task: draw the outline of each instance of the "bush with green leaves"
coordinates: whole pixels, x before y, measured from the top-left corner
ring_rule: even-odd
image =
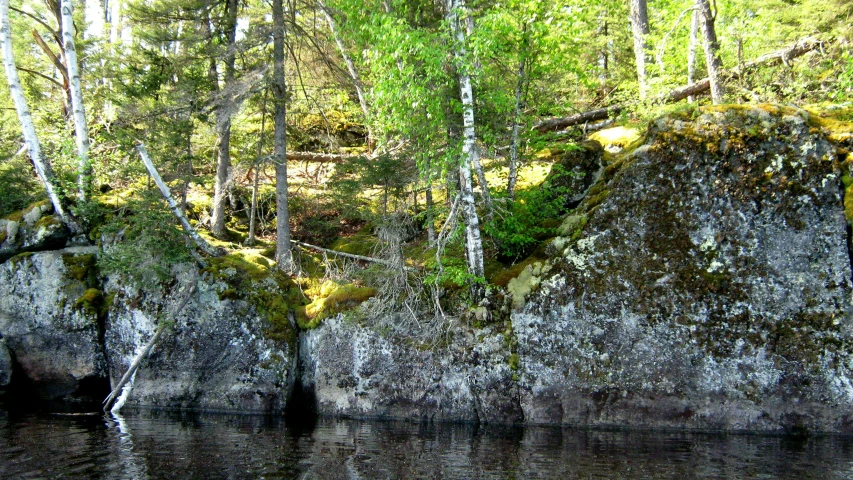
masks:
[[[21,155],[0,163],[0,216],[4,216],[16,211],[23,209],[35,201],[45,197],[44,190],[34,175],[32,167]]]
[[[170,268],[176,264],[192,261],[186,238],[163,201],[150,190],[139,194],[123,208],[109,219],[99,230],[100,235],[104,240],[104,254],[99,257],[99,267],[105,275],[121,275],[137,286],[169,283],[172,277]]]

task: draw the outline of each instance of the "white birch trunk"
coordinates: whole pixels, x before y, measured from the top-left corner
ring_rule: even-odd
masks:
[[[85,202],[91,190],[92,184],[92,168],[88,156],[90,142],[83,100],[79,65],[74,38],[73,7],[72,0],[61,0],[60,10],[61,16],[64,53],[69,79],[69,85],[72,107],[72,117],[75,129],[75,136],[78,159],[78,202]]]
[[[696,0],[696,7],[700,13],[700,26],[703,34],[705,54],[712,101],[715,104],[720,104],[723,100],[724,90],[720,80],[720,73],[722,69],[722,63],[718,55],[719,46],[714,25],[714,18],[711,12],[710,6],[707,0]]]
[[[648,94],[648,90],[646,68],[646,46],[645,37],[649,32],[648,20],[645,0],[631,0],[630,5],[630,16],[638,81],[639,85],[639,95],[641,100],[645,100]]]
[[[696,60],[698,41],[698,35],[700,14],[699,10],[694,8],[692,13],[691,26],[689,41],[687,61],[687,85],[694,83],[696,75]],[[693,103],[696,98],[691,94],[688,98],[688,102]]]
[[[73,235],[79,233],[80,229],[73,217],[62,206],[58,193],[54,186],[54,176],[51,165],[48,160],[43,158],[40,148],[40,144],[28,106],[22,90],[19,76],[16,68],[12,43],[9,16],[9,0],[0,0],[0,48],[2,48],[3,61],[11,95],[21,127],[23,136],[36,172],[43,184],[56,213],[60,216]]]
[[[192,226],[178,204],[172,196],[170,190],[160,176],[149,156],[143,144],[139,142],[137,149],[151,177],[155,182],[173,213],[180,222],[185,232],[200,249],[210,256],[218,256],[224,253],[220,250],[213,247],[202,238]]]
[[[479,164],[478,153],[476,147],[476,135],[474,121],[474,99],[470,76],[464,63],[465,52],[464,45],[465,38],[463,30],[459,24],[458,11],[466,9],[464,0],[447,0],[448,18],[455,43],[455,55],[460,86],[460,96],[463,107],[463,159],[460,163],[459,169],[460,189],[460,200],[466,231],[466,255],[469,273],[478,279],[484,278],[484,256],[478,216],[473,191],[471,168],[471,164]],[[474,281],[470,286],[472,301],[477,302],[482,299],[484,292],[482,285]],[[487,187],[484,183],[483,187],[487,192]]]

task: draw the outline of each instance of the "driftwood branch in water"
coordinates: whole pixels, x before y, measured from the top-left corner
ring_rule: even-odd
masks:
[[[392,268],[397,268],[400,266],[388,261],[382,259],[347,253],[324,248],[317,246],[294,240],[291,240],[291,242],[303,248],[346,258],[380,264]],[[414,270],[410,267],[403,267],[407,270]]]
[[[214,257],[223,255],[225,252],[218,248],[213,247],[204,240],[192,226],[187,218],[171,195],[169,188],[163,181],[153,164],[143,144],[141,142],[137,144],[137,149],[149,173],[162,193],[173,213],[179,220],[184,230],[198,247],[207,254]]]
[[[165,328],[165,323],[161,322],[157,329],[152,337],[143,349],[134,359],[128,369],[103,403],[103,408],[104,412],[109,411],[112,404],[119,397],[120,393],[136,372],[144,358],[146,358],[158,341]],[[183,299],[173,314],[174,317],[181,312],[195,292],[197,283],[193,282]]]
[[[751,70],[761,67],[770,66],[782,63],[786,65],[791,60],[820,47],[823,42],[814,37],[807,37],[786,48],[765,54],[743,65],[743,67],[723,73],[729,79],[736,79]],[[561,130],[589,122],[607,119],[610,115],[618,113],[629,105],[626,103],[588,111],[565,117],[547,119],[535,125],[533,129],[542,133]],[[660,103],[673,103],[685,99],[690,96],[705,92],[710,89],[710,82],[707,77],[692,84],[677,88],[655,99]]]

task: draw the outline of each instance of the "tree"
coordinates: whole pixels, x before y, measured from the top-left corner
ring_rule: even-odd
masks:
[[[284,271],[292,271],[293,263],[289,218],[286,142],[286,99],[285,62],[285,21],[283,4],[282,0],[272,0],[273,28],[273,70],[274,134],[274,157],[276,185],[276,219],[277,223],[276,234],[276,257],[277,267]]]
[[[20,79],[17,72],[12,45],[11,30],[9,19],[9,5],[8,0],[0,0],[0,48],[2,48],[4,66],[10,91],[33,166],[43,184],[54,209],[72,233],[76,234],[80,232],[79,226],[71,214],[64,207],[55,186],[55,177],[50,161],[42,156],[41,147],[29,109],[21,87]]]
[[[696,0],[696,8],[700,15],[700,24],[704,41],[704,46],[708,76],[710,80],[710,89],[713,103],[716,104],[722,103],[724,91],[720,78],[720,73],[723,67],[718,53],[719,47],[714,24],[715,17],[712,13],[708,0]]]
[[[466,235],[466,257],[469,273],[473,278],[470,285],[471,298],[475,302],[480,301],[485,293],[481,281],[485,276],[484,263],[484,256],[479,222],[473,190],[471,164],[479,163],[474,118],[474,96],[469,71],[470,67],[466,62],[465,36],[462,28],[459,16],[468,14],[464,0],[447,0],[447,14],[453,43],[462,107],[463,131],[462,159],[459,165],[459,195]]]
[[[69,86],[72,110],[72,116],[75,132],[78,160],[78,202],[86,202],[92,186],[93,173],[89,157],[90,140],[83,99],[79,64],[74,39],[73,4],[71,0],[61,0],[61,18],[64,52],[69,81]]]
[[[631,0],[630,5],[630,18],[633,36],[633,40],[640,99],[643,100],[647,99],[648,89],[646,63],[647,46],[646,39],[650,32],[646,0]]]
[[[232,87],[235,79],[236,43],[237,16],[239,7],[238,0],[225,0],[222,24],[222,34],[224,38],[225,59],[224,86],[217,102],[216,115],[217,149],[217,162],[212,213],[211,218],[211,231],[214,236],[221,238],[225,237],[225,208],[227,191],[230,187],[232,173],[231,154],[231,124],[234,107],[228,89]],[[211,58],[209,73],[212,85],[218,86],[218,74],[216,60]]]

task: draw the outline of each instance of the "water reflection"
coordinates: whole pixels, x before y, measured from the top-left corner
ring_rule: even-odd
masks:
[[[796,441],[775,437],[589,431],[555,428],[522,428],[442,424],[424,425],[404,423],[322,419],[314,425],[298,426],[279,418],[142,412],[127,416],[102,416],[10,415],[0,409],[0,478],[54,478],[64,476],[137,479],[158,478],[303,478],[307,479],[478,478],[645,478],[668,479],[701,478],[804,478],[853,479],[853,439],[826,437]]]

